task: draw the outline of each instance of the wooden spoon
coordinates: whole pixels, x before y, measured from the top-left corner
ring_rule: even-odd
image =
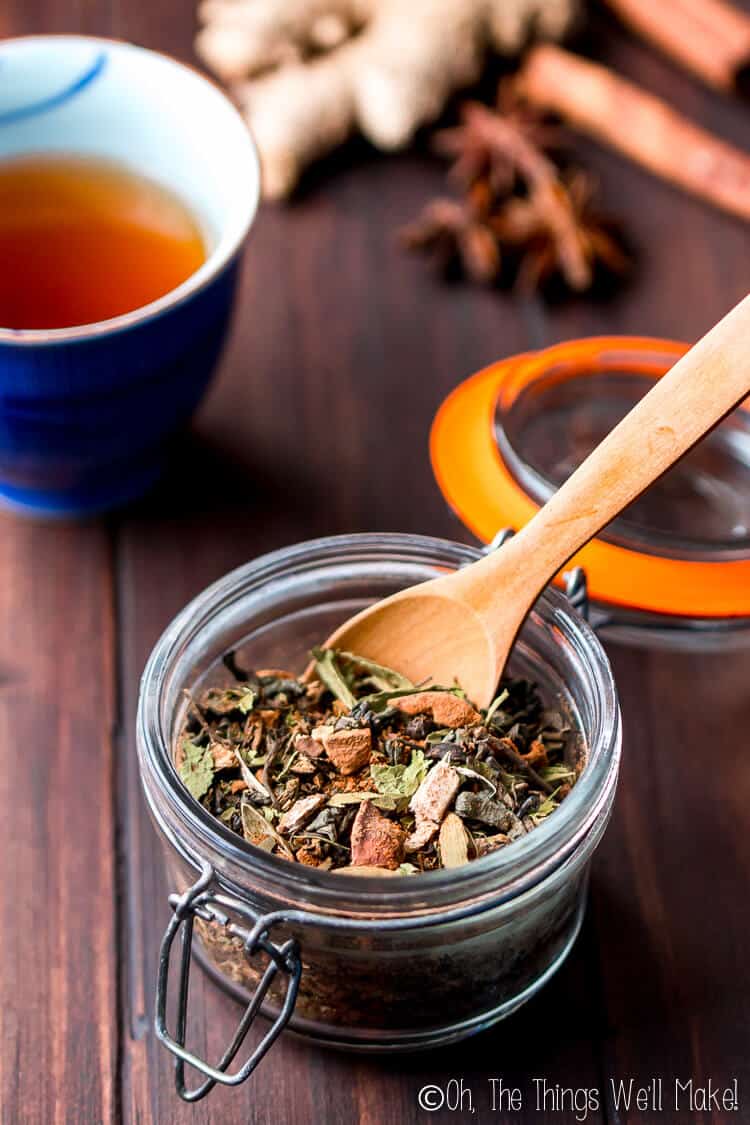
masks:
[[[416,683],[427,680],[444,686],[458,682],[477,706],[489,705],[518,631],[541,592],[573,555],[688,451],[750,393],[750,299],[749,295],[672,367],[585,460],[521,531],[496,551],[465,568],[402,591],[363,610],[336,630],[327,640],[326,647],[342,648],[396,669]]]

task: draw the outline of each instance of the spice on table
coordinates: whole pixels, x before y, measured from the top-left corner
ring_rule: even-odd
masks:
[[[747,96],[750,92],[750,15],[735,4],[719,0],[638,0],[604,0],[607,4],[628,26],[711,86],[723,92]]]
[[[313,650],[317,678],[308,683],[280,669],[245,671],[232,654],[225,662],[235,681],[226,687],[211,687],[197,699],[189,698],[173,759],[187,790],[225,825],[255,846],[293,862],[342,873],[411,874],[443,867],[452,868],[510,844],[550,815],[574,785],[583,762],[578,739],[562,709],[545,709],[534,685],[524,680],[505,680],[489,709],[477,710],[458,686],[419,688],[394,671],[346,652]]]
[[[590,289],[601,266],[611,274],[625,273],[630,264],[616,223],[595,209],[593,181],[580,169],[564,172],[550,154],[559,144],[559,133],[548,125],[539,112],[520,102],[511,83],[501,83],[496,109],[472,100],[462,106],[459,126],[437,131],[433,147],[453,162],[450,176],[465,195],[461,200],[438,198],[427,205],[419,219],[401,232],[406,247],[432,251],[444,268],[457,258],[468,276],[477,282],[496,282],[509,259],[514,263],[517,288],[527,291],[543,287],[552,277],[559,276],[570,289],[579,292]]]
[[[695,124],[662,100],[603,66],[551,45],[533,47],[514,81],[516,93],[539,111],[558,114],[565,123],[623,154],[652,173],[722,209],[750,221],[750,155]]]

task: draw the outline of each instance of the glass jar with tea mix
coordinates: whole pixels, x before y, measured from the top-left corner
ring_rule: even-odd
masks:
[[[460,866],[408,875],[360,877],[285,859],[249,842],[192,797],[175,767],[175,747],[185,728],[187,699],[234,682],[222,659],[231,650],[242,667],[304,670],[308,652],[338,624],[368,602],[476,559],[476,549],[441,540],[403,535],[363,535],[307,542],[259,559],[222,579],[188,606],[160,638],[144,674],[139,708],[138,737],[142,780],[151,814],[165,845],[166,863],[176,894],[160,962],[156,1033],[180,1058],[197,1064],[207,1078],[190,1092],[178,1066],[178,1088],[185,1097],[200,1097],[216,1081],[238,1081],[249,1073],[284,1024],[319,1043],[364,1050],[397,1050],[453,1041],[507,1016],[534,993],[566,957],[580,926],[590,857],[604,830],[613,801],[620,756],[620,718],[611,671],[597,639],[561,593],[548,591],[529,617],[513,653],[510,675],[534,681],[546,706],[566,712],[575,731],[568,752],[582,763],[578,780],[553,814],[540,819],[534,830]],[[221,985],[249,1005],[235,1042],[214,1068],[194,1057],[184,1044],[184,1012],[171,1030],[164,1019],[170,947],[181,928],[187,936],[179,972],[188,973],[191,931],[195,955]],[[225,1073],[260,1002],[274,1022],[248,1062],[232,1075]]]

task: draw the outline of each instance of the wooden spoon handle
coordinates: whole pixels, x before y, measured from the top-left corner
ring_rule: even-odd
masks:
[[[734,409],[750,392],[750,296],[746,297],[673,366],[595,449],[522,530],[501,549],[453,578],[463,585],[462,595],[499,629],[521,623],[538,595],[570,558]]]

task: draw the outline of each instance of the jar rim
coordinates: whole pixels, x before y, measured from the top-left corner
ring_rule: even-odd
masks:
[[[608,340],[594,338],[590,346],[553,345],[511,369],[498,388],[494,412],[494,436],[503,461],[518,484],[536,505],[541,506],[559,489],[561,481],[554,481],[523,447],[523,431],[519,432],[518,415],[526,419],[534,414],[547,420],[550,416],[549,404],[543,397],[561,389],[581,386],[584,402],[612,399],[612,391],[607,381],[615,376],[620,384],[653,384],[689,349],[689,345],[665,340],[632,340],[629,345],[624,338]],[[667,558],[718,562],[750,559],[750,531],[734,538],[701,538],[697,532],[692,536],[654,523],[634,520],[627,509],[602,529],[597,538],[635,552]],[[710,441],[723,434],[728,445],[737,445],[726,436],[733,426],[743,426],[743,435],[750,431],[750,404],[741,405],[703,440]],[[620,406],[623,412],[631,407],[630,401]],[[573,424],[568,420],[564,425],[568,428]]]
[[[230,572],[203,590],[176,615],[154,646],[143,673],[138,703],[137,732],[141,773],[149,807],[161,831],[185,854],[181,829],[247,873],[267,879],[275,892],[293,899],[296,892],[313,895],[307,907],[342,912],[341,899],[347,899],[346,913],[420,913],[474,894],[490,893],[496,903],[498,891],[513,896],[563,862],[588,834],[611,799],[619,764],[621,725],[617,693],[609,660],[592,629],[561,593],[551,587],[541,597],[535,610],[555,627],[575,649],[589,675],[588,690],[596,719],[587,732],[587,762],[571,792],[550,817],[521,839],[457,868],[436,870],[401,879],[346,876],[295,864],[253,846],[212,816],[183,786],[173,762],[170,730],[166,729],[163,700],[169,674],[178,652],[232,602],[286,575],[353,555],[363,561],[395,557],[434,565],[457,566],[476,560],[482,553],[476,548],[441,538],[401,533],[361,533],[308,540],[262,555]],[[156,782],[159,804],[145,782],[146,776]],[[173,818],[167,823],[161,806],[164,801]]]

